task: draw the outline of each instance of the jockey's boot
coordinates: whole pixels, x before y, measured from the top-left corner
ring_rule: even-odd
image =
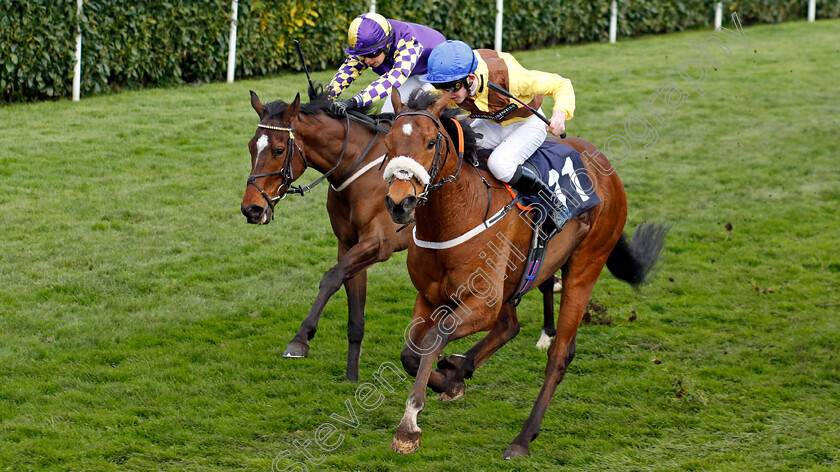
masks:
[[[543,181],[529,169],[520,165],[513,176],[508,183],[514,189],[525,194],[532,195],[537,195],[550,204],[550,208],[546,208],[549,217],[556,227],[559,232],[565,223],[571,218],[571,213],[567,207],[548,186],[544,181]]]

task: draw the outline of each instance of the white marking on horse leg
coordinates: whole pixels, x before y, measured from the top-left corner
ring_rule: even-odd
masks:
[[[413,129],[410,123],[407,123],[402,126],[402,130],[403,132],[406,136],[410,136],[412,134],[413,130]]]
[[[541,332],[541,335],[536,345],[537,349],[547,349],[550,345],[553,338],[548,336],[545,331],[544,328]]]
[[[422,432],[417,423],[417,417],[422,408],[415,405],[410,397],[406,400],[406,410],[399,426],[403,426],[406,432]]]
[[[268,138],[266,134],[264,134],[258,139],[257,143],[257,151],[254,165],[255,169],[259,159],[259,158],[264,149],[268,146]]]

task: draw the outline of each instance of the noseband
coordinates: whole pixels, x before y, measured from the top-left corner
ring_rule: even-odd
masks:
[[[444,184],[454,181],[459,173],[463,160],[464,150],[464,138],[460,123],[456,119],[451,118],[458,129],[459,138],[458,151],[458,164],[455,172],[451,175],[435,183],[433,183],[441,169],[444,167],[448,158],[450,149],[448,145],[446,147],[446,152],[441,163],[441,149],[444,140],[450,142],[448,135],[443,133],[442,126],[440,120],[425,111],[415,111],[397,114],[394,121],[396,127],[396,120],[403,116],[425,116],[433,121],[437,129],[437,137],[435,143],[435,152],[431,166],[429,170],[429,182],[425,185],[424,190],[418,197],[418,204],[422,204],[427,200],[429,192],[441,188]],[[393,183],[393,178],[389,184]]]
[[[289,133],[289,138],[287,142],[287,149],[286,158],[282,169],[277,172],[258,174],[251,174],[248,176],[247,185],[252,185],[258,190],[272,208],[275,202],[285,197],[285,194],[282,196],[269,197],[265,191],[255,182],[257,178],[279,175],[283,177],[283,182],[277,189],[278,194],[283,187],[289,187],[294,178],[291,162],[294,155],[294,149],[297,148],[306,167],[307,164],[306,159],[302,151],[295,142],[294,129],[291,127],[279,127],[262,124],[257,124],[258,128],[261,128],[278,131],[285,131]]]

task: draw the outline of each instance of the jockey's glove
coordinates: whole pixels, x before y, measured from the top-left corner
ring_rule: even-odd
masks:
[[[335,114],[339,116],[346,116],[347,112],[358,106],[354,98],[350,98],[350,99],[342,101],[337,101],[333,102],[330,106],[330,111]]]

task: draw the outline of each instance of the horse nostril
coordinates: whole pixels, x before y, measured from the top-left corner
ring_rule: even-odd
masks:
[[[394,210],[395,204],[391,197],[387,194],[385,197],[385,204],[387,211],[391,212]]]
[[[244,205],[241,209],[241,211],[245,217],[249,220],[255,220],[259,218],[263,214],[264,210],[261,206],[252,204],[245,207]]]
[[[412,212],[415,208],[417,204],[417,199],[415,195],[410,195],[404,198],[401,205],[406,213]]]

